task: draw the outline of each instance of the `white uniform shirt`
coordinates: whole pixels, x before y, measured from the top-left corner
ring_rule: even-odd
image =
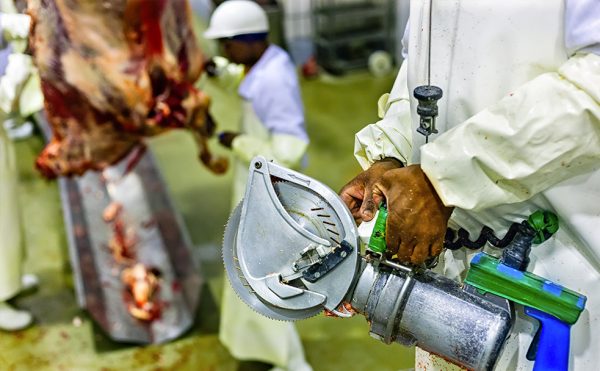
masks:
[[[304,120],[304,114],[297,75],[295,67],[287,53],[277,46],[271,44],[259,60],[250,70],[240,85],[238,92],[243,99],[250,102],[257,116],[271,134],[283,134],[292,135],[308,143]]]
[[[410,34],[406,38],[408,49],[408,62],[404,64],[391,94],[380,101],[383,119],[357,134],[355,152],[363,168],[382,157],[395,157],[409,163],[418,161],[447,205],[457,206],[451,221],[477,234],[483,224],[490,225],[500,236],[510,223],[521,220],[539,208],[553,210],[560,217],[561,227],[554,237],[532,250],[530,271],[588,296],[586,309],[571,330],[570,368],[577,370],[595,369],[599,361],[600,297],[597,292],[600,279],[600,234],[598,230],[600,171],[598,167],[600,155],[600,60],[598,53],[600,42],[600,2],[596,0],[504,0],[433,0],[431,68],[431,83],[442,87],[445,95],[439,103],[438,127],[441,133],[430,137],[430,144],[424,145],[424,137],[414,131],[418,123],[412,89],[427,82],[429,0],[411,0]],[[524,358],[534,330],[534,323],[519,313],[516,317],[516,324],[497,369],[529,369],[533,364]],[[444,253],[445,263],[439,266],[447,276],[459,279],[463,276],[469,260],[464,250]]]

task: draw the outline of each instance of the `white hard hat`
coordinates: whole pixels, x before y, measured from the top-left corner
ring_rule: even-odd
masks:
[[[226,38],[241,35],[268,32],[268,22],[266,13],[257,3],[247,0],[229,0],[220,4],[215,10],[211,16],[209,26],[204,35],[205,38],[212,39]]]

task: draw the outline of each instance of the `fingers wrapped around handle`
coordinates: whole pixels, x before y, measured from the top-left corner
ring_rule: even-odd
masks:
[[[373,187],[374,198],[385,198],[387,204],[388,212],[386,227],[387,254],[390,258],[395,256],[401,263],[419,265],[441,253],[448,220],[452,212],[452,208],[445,206],[419,165],[412,165],[408,167],[387,171]]]

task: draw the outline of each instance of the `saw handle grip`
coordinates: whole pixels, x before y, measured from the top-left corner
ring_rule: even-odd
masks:
[[[368,248],[372,251],[384,255],[386,251],[387,247],[386,240],[386,227],[388,211],[385,203],[380,205],[372,232],[371,236],[368,243]]]
[[[538,342],[533,371],[564,371],[568,370],[569,360],[570,338],[570,325],[549,314],[530,307],[525,307],[525,313],[540,322],[540,327],[537,334]]]

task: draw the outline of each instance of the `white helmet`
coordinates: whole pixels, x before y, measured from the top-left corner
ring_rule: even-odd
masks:
[[[215,10],[211,16],[209,26],[204,35],[205,38],[212,39],[226,38],[245,34],[264,33],[268,32],[268,25],[267,16],[265,12],[259,5],[252,1],[246,0],[229,0],[220,4]]]

